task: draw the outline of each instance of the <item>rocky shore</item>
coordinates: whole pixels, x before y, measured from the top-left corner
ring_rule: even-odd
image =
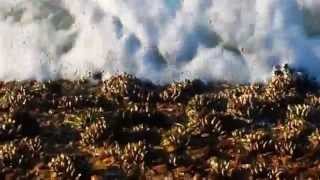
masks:
[[[267,179],[319,178],[320,170],[320,118],[320,89],[317,84],[304,75],[292,71],[278,70],[267,84],[230,84],[222,82],[206,83],[199,80],[187,80],[161,86],[140,79],[128,74],[121,74],[93,84],[90,80],[80,80],[76,81],[60,80],[42,82],[30,81],[0,83],[0,179],[30,179],[34,178],[47,179],[175,179],[200,179],[204,177],[211,179],[231,178],[236,179]]]

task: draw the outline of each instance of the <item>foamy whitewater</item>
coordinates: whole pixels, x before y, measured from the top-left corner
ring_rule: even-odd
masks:
[[[235,82],[244,82],[263,81],[270,78],[273,66],[286,63],[306,71],[320,79],[320,0],[0,0],[0,80],[17,80],[34,79],[39,80],[63,78],[75,79],[87,76],[90,72],[103,71],[105,77],[122,72],[131,73],[141,78],[146,78],[158,83],[162,83],[189,78],[199,78],[203,80],[225,80]]]

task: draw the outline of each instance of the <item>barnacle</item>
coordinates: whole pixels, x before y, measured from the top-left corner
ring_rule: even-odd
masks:
[[[292,72],[284,70],[278,70],[272,77],[268,84],[268,87],[266,88],[272,88],[278,91],[287,90],[291,88],[295,88],[297,84],[298,76]]]
[[[144,166],[143,161],[144,163],[145,156],[147,152],[147,148],[144,142],[140,141],[136,143],[128,143],[124,148],[121,153],[120,158],[121,162],[121,166],[128,175],[131,176],[135,174],[138,170],[142,171],[144,170]]]
[[[299,103],[301,102],[301,98],[298,93],[295,89],[291,89],[287,91],[276,91],[273,89],[269,90],[268,88],[263,96],[264,101],[268,103],[270,107],[274,110],[281,108],[286,108],[284,107],[288,104],[292,104]],[[276,112],[278,111],[274,111]]]
[[[113,76],[108,80],[104,82],[103,91],[105,93],[106,97],[110,99],[114,99],[118,101],[128,100],[133,101],[143,100],[148,101],[152,100],[156,98],[156,95],[154,91],[154,85],[148,82],[144,82],[131,75],[125,73],[117,76]]]
[[[8,109],[9,107],[16,106],[19,104],[19,99],[16,98],[15,92],[9,91],[5,92],[3,92],[1,96],[0,103],[1,110],[2,109]]]
[[[281,168],[275,167],[277,168],[272,168],[268,173],[268,178],[271,179],[285,179],[289,178],[287,171],[285,168]]]
[[[142,103],[129,102],[126,107],[122,110],[118,110],[115,123],[119,127],[126,127],[135,126],[141,124],[145,124],[145,125],[149,124],[154,125],[159,123],[163,123],[165,122],[165,118],[162,113],[158,112],[156,108],[156,105],[148,102]]]
[[[268,176],[269,170],[266,163],[262,161],[263,162],[258,161],[256,162],[254,162],[251,164],[250,173],[254,178],[260,178],[258,177],[266,178]]]
[[[221,122],[214,114],[211,113],[206,115],[203,117],[198,118],[200,119],[189,119],[186,126],[187,127],[187,131],[193,135],[197,135],[204,136],[214,135],[218,136],[224,134],[224,133]]]
[[[76,165],[72,157],[69,156],[65,154],[60,154],[55,157],[52,158],[48,164],[48,166],[53,173],[53,176],[65,179],[77,179],[81,177],[81,173],[77,172],[77,170]]]
[[[27,152],[27,156],[31,159],[35,159],[39,158],[42,153],[43,148],[42,141],[39,136],[34,138],[23,138],[20,142],[20,147],[24,149],[25,152]]]
[[[39,137],[34,137],[36,138],[23,138],[20,142],[18,141],[12,141],[3,145],[0,146],[0,166],[2,165],[6,167],[12,168],[19,167],[25,167],[29,165],[35,161],[33,160],[39,160],[40,156],[42,152],[42,143]]]
[[[102,118],[104,118],[104,112],[103,108],[99,107],[101,108],[88,108],[83,111],[78,112],[76,113],[66,114],[64,121],[65,123],[69,124],[73,127],[83,128],[89,124],[95,123],[97,121]]]
[[[222,96],[214,94],[202,94],[200,95],[196,95],[192,98],[189,101],[186,108],[186,112],[187,116],[191,119],[196,119],[202,114],[207,113],[213,110],[218,112],[223,111],[226,109],[227,103],[227,99]]]
[[[319,129],[317,129],[311,134],[310,134],[308,138],[310,143],[315,147],[319,147],[320,143],[320,133]]]
[[[254,118],[261,114],[263,106],[259,97],[255,97],[254,95],[248,94],[250,95],[244,94],[242,95],[237,97],[237,96],[230,97],[228,103],[227,111],[235,116],[250,118]]]
[[[108,144],[104,149],[104,154],[105,158],[104,156],[103,161],[107,166],[109,166],[116,164],[114,163],[120,160],[120,157],[122,153],[122,149],[120,147],[118,143],[113,143],[115,144]]]
[[[0,131],[0,140],[9,139],[13,138],[14,137],[21,132],[21,125],[17,124],[15,120],[8,114],[3,114],[0,118],[0,122],[1,126]]]
[[[285,140],[292,140],[302,135],[310,129],[311,129],[311,127],[310,123],[303,119],[300,119],[296,118],[294,119],[287,119],[286,124],[283,124],[285,125],[279,127],[279,137],[284,139]]]
[[[240,140],[241,143],[246,150],[250,152],[257,152],[255,151],[262,152],[268,150],[270,150],[274,142],[273,141],[270,132],[269,132],[262,130],[256,130],[258,131],[254,131],[248,134],[244,134]]]
[[[84,131],[84,132],[81,133],[81,143],[84,145],[94,145],[107,138],[111,134],[110,129],[105,119],[103,118],[101,118],[94,123],[89,126],[86,127]]]
[[[98,106],[101,101],[101,99],[99,99],[99,97],[92,94],[85,96],[81,95],[77,95],[63,96],[57,98],[52,104],[52,106],[62,109],[73,109],[87,107],[91,107]]]
[[[307,96],[305,100],[310,106],[318,108],[320,105],[320,97],[318,96],[313,95],[315,94],[309,94],[305,95]]]
[[[290,119],[294,119],[298,118],[302,119],[307,120],[309,119],[313,109],[312,108],[310,105],[303,104],[300,104],[296,105],[289,105],[288,107],[287,118]]]
[[[233,87],[225,89],[222,92],[218,93],[222,96],[226,98],[229,98],[234,96],[238,97],[242,95],[250,95],[250,94],[254,96],[255,97],[259,96],[262,92],[262,86],[261,86],[258,84],[254,84],[252,85],[240,85],[242,86],[237,85]]]
[[[168,153],[173,152],[187,144],[189,140],[189,135],[187,132],[186,127],[180,124],[175,124],[171,129],[162,136],[161,145]]]
[[[233,171],[232,167],[231,167],[229,162],[225,160],[221,159],[220,159],[217,157],[212,157],[207,160],[207,161],[209,168],[209,172],[212,173],[217,176],[230,177],[232,175]]]
[[[10,108],[16,109],[17,108],[20,106],[24,105],[32,99],[32,96],[29,94],[28,93],[26,89],[23,85],[19,85],[15,84],[17,85],[10,88],[10,86],[5,86],[5,87],[0,89],[0,108],[4,110],[6,110]]]
[[[295,103],[299,102],[301,98],[300,98],[298,90],[299,78],[294,73],[290,73],[281,71],[279,73],[275,74],[269,82],[265,90],[264,98],[271,102],[275,103],[279,103],[280,106],[287,103]]]
[[[232,137],[235,138],[240,139],[238,138],[244,137],[245,134],[248,133],[248,130],[244,128],[240,128],[242,129],[235,129],[235,130],[231,132]]]
[[[189,98],[198,93],[200,93],[203,91],[204,87],[203,83],[199,80],[194,80],[192,81],[188,80],[184,80],[186,81],[179,82],[175,82],[166,87],[160,94],[160,98],[165,101],[180,102],[188,100]]]
[[[156,108],[154,104],[151,104],[147,102],[148,103],[141,103],[129,102],[126,107],[126,110],[132,112],[143,114],[143,113],[150,117],[151,115],[151,114],[155,113],[155,110]]]
[[[15,168],[13,167],[18,167],[24,164],[26,159],[24,153],[22,153],[22,149],[14,143],[12,142],[9,143],[1,146],[0,147],[0,164],[1,164],[6,167]]]
[[[292,141],[281,141],[276,143],[275,144],[275,148],[276,152],[277,152],[281,154],[293,156],[296,153],[297,149],[297,145]]]
[[[39,106],[39,102],[38,100],[40,99],[42,103],[46,100],[41,98],[45,95],[48,90],[47,86],[43,83],[34,81],[28,81],[26,82],[8,82],[4,84],[1,86],[0,91],[0,109],[13,111],[22,108],[27,108],[31,109],[36,107]]]

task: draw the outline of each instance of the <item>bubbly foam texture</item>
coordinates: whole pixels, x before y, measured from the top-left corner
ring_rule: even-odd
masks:
[[[271,76],[272,68],[276,65],[287,63],[291,65],[305,70],[319,79],[320,75],[320,0],[238,0],[235,4],[235,0],[80,0],[3,0],[0,4],[0,80],[19,80],[32,79],[41,80],[62,78],[77,79],[87,75],[91,72],[104,71],[104,77],[123,72],[131,73],[141,78],[146,78],[158,83],[163,83],[188,78],[192,79],[197,78],[204,80],[222,80],[234,82],[245,82],[264,81]]]

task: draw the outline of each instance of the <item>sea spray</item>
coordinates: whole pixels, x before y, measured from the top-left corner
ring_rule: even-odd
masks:
[[[91,72],[101,71],[107,77],[113,74],[124,72],[131,73],[139,77],[147,78],[157,83],[163,83],[188,78],[192,79],[197,78],[208,81],[215,80],[224,80],[234,82],[243,82],[264,81],[270,77],[273,66],[286,63],[298,68],[303,69],[319,79],[320,75],[320,2],[315,0],[240,0],[235,3],[233,0],[158,0],[151,1],[143,0],[23,0],[7,1],[3,0],[0,5],[0,80],[15,80],[34,79],[39,80],[63,78],[76,79],[86,76]]]

